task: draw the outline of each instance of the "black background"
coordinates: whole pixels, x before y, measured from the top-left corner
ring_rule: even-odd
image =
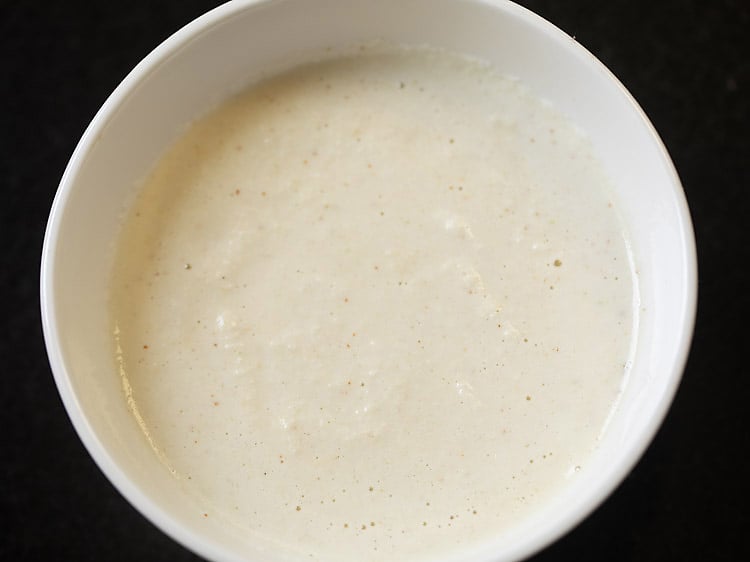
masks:
[[[695,339],[684,379],[666,422],[638,466],[608,501],[574,531],[533,560],[750,560],[748,544],[748,431],[747,427],[748,387],[748,225],[750,66],[750,2],[739,0],[577,0],[566,1],[540,0],[520,2],[576,37],[619,77],[645,110],[660,133],[681,175],[695,224],[699,257],[700,297]],[[0,4],[0,179],[2,331],[0,339],[0,522],[0,560],[198,560],[159,532],[122,499],[91,461],[69,423],[54,386],[43,346],[38,303],[39,259],[47,216],[60,176],[82,132],[110,92],[140,59],[177,29],[214,6],[214,2],[193,0],[160,2],[74,2]]]

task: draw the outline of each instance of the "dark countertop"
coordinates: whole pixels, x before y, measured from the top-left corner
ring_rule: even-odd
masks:
[[[748,139],[750,91],[750,4],[742,0],[615,0],[607,2],[596,0],[540,0],[520,2],[576,37],[622,80],[650,117],[670,152],[683,181],[695,224],[699,256],[700,300],[694,343],[682,385],[664,425],[638,465],[611,498],[573,532],[537,556],[534,561],[577,560],[639,561],[749,559],[747,469],[743,460],[748,450],[748,368],[741,360],[748,339],[747,237],[750,143]],[[38,293],[39,259],[47,214],[64,167],[86,125],[109,94],[133,66],[163,39],[217,3],[173,0],[154,3],[25,2],[0,5],[0,143],[0,176],[3,186],[0,286],[3,300],[3,328],[0,340],[1,394],[0,516],[5,522],[0,540],[0,560],[198,560],[148,523],[112,487],[91,460],[71,427],[59,398],[47,362],[41,333]]]

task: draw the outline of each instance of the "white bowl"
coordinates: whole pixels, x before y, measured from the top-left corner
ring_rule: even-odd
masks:
[[[83,135],[64,174],[50,216],[43,253],[41,295],[44,329],[50,361],[63,402],[81,439],[102,470],[125,497],[151,521],[183,545],[211,560],[282,560],[281,554],[253,549],[225,530],[185,508],[187,496],[145,443],[128,409],[114,361],[108,321],[107,282],[113,245],[123,209],[164,148],[175,139],[185,124],[246,84],[330,47],[348,46],[376,38],[396,43],[435,45],[491,61],[502,73],[519,77],[531,91],[548,100],[587,133],[616,188],[630,235],[639,276],[641,312],[637,348],[624,394],[601,445],[581,478],[505,537],[467,551],[461,560],[512,560],[530,555],[571,529],[611,493],[637,461],[659,427],[677,387],[688,352],[695,313],[697,288],[695,247],[689,214],[677,174],[658,136],[634,100],[609,71],[573,39],[529,11],[503,0],[248,0],[222,5],[180,30],[143,60],[111,95]]]

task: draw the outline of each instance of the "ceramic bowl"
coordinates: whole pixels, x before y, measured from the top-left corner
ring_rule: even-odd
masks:
[[[146,57],[109,97],[80,140],[61,181],[50,216],[43,251],[41,291],[44,331],[52,370],[68,414],[88,451],[118,490],[149,520],[184,546],[211,560],[287,560],[282,553],[260,548],[186,508],[186,493],[148,447],[130,412],[113,356],[107,304],[107,283],[115,239],[122,216],[137,187],[163,151],[192,120],[251,82],[308,59],[311,54],[374,40],[440,47],[485,59],[506,74],[519,78],[533,93],[551,102],[589,136],[595,151],[615,185],[624,221],[629,229],[639,279],[640,311],[636,352],[618,408],[599,447],[582,476],[509,533],[491,542],[471,546],[454,560],[515,560],[534,553],[574,527],[611,493],[637,462],[662,422],[677,387],[689,349],[696,306],[696,259],[692,226],[680,182],[664,146],[641,109],[615,77],[575,40],[524,8],[501,0],[246,0],[223,5],[181,29]]]

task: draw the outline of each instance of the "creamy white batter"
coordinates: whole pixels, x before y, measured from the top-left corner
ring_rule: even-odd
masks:
[[[113,277],[112,308],[120,364],[132,408],[155,451],[194,496],[206,517],[220,518],[254,543],[276,545],[315,560],[403,560],[429,558],[502,533],[563,486],[590,455],[618,395],[632,342],[634,281],[625,234],[611,201],[607,181],[585,138],[554,110],[490,68],[453,55],[424,50],[381,51],[304,67],[259,85],[193,125],[160,161],[124,224]]]

